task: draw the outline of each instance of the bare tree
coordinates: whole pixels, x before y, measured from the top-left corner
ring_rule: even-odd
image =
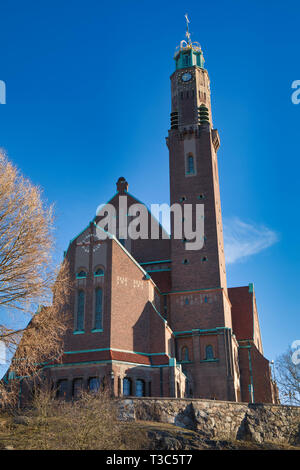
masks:
[[[22,377],[34,374],[44,360],[57,360],[62,352],[62,338],[67,327],[64,308],[69,292],[70,282],[68,265],[64,262],[59,269],[54,269],[52,258],[54,244],[53,233],[53,208],[46,205],[43,200],[41,190],[21,175],[17,168],[6,158],[4,154],[0,152],[0,340],[11,354],[15,354],[11,369],[16,377]],[[14,395],[14,386],[10,387],[10,391],[1,384],[0,395],[2,400],[10,398]],[[17,325],[23,325],[19,328],[8,327],[8,319]]]
[[[294,351],[289,347],[287,351],[278,357],[275,363],[275,371],[276,376],[275,378],[277,382],[279,387],[280,399],[282,403],[287,404],[296,405],[300,405],[300,364],[297,357],[296,358],[297,352]]]

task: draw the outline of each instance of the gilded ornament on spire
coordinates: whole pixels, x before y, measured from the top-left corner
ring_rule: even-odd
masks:
[[[190,21],[188,17],[188,16],[187,12],[185,15],[186,23],[186,34],[185,32],[186,40],[181,41],[179,46],[177,46],[175,56],[175,58],[179,51],[191,49],[197,52],[203,53],[200,44],[197,42],[192,42],[191,39],[191,35],[189,29],[189,25]]]

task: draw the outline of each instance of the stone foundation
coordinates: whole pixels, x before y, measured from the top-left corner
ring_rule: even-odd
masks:
[[[192,399],[131,398],[118,400],[120,420],[130,421],[135,420],[154,421],[168,423],[198,432],[201,437],[210,439],[231,440],[246,440],[260,443],[265,442],[286,443],[294,445],[300,445],[300,407],[279,405],[239,403],[231,402],[208,400]]]

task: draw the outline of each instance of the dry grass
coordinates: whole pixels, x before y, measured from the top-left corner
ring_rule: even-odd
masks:
[[[31,450],[112,450],[117,449],[124,450],[141,449],[146,447],[146,432],[141,430],[137,436],[134,424],[118,422],[115,402],[106,391],[97,394],[85,393],[76,401],[68,402],[56,400],[51,392],[42,391],[36,394],[32,407],[20,415],[10,412],[3,413],[0,418],[0,449],[11,445],[14,449]],[[18,420],[22,424],[17,424]]]

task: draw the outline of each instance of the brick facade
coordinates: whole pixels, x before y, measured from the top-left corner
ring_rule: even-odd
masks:
[[[171,236],[166,238],[162,228],[147,209],[148,239],[123,240],[119,233],[97,243],[96,225],[105,217],[100,214],[71,242],[66,253],[74,279],[75,288],[68,308],[71,317],[70,328],[65,338],[65,353],[61,364],[49,364],[43,369],[50,380],[59,387],[63,383],[63,395],[70,399],[78,383],[86,389],[94,378],[110,387],[116,396],[129,395],[211,398],[221,400],[274,402],[276,398],[268,361],[264,358],[253,286],[227,289],[217,155],[220,142],[217,130],[213,128],[209,76],[205,69],[196,65],[177,68],[171,76],[171,126],[167,140],[170,169],[170,204],[180,203],[184,210],[190,203],[193,211],[193,227],[197,225],[196,204],[204,204],[204,246],[199,250],[186,249],[186,240],[175,238],[173,217],[171,221]],[[116,220],[120,219],[119,206],[125,197],[128,210],[139,201],[129,193],[127,181],[122,176],[117,183],[117,192],[109,202],[116,210]],[[198,52],[190,45],[180,50],[182,56]],[[151,221],[156,227],[159,235],[157,239],[151,239]]]

